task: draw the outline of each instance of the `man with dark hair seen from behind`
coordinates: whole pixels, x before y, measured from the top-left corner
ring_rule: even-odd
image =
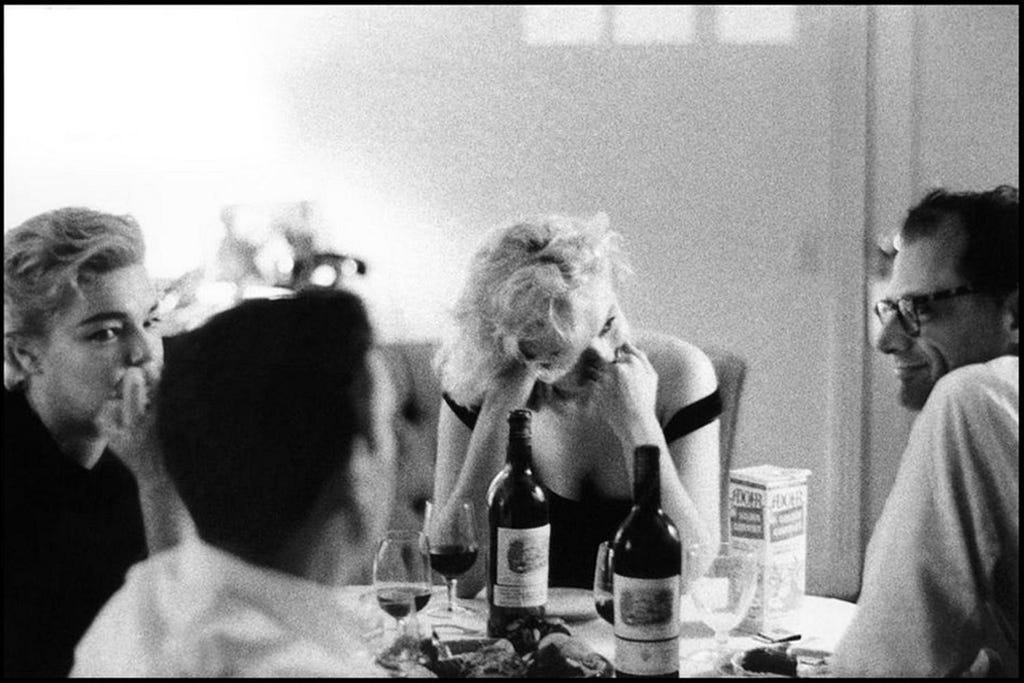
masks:
[[[166,467],[194,521],[198,536],[131,568],[123,588],[106,604],[76,650],[74,676],[383,676],[363,640],[360,616],[337,601],[330,588],[352,582],[362,569],[386,523],[392,489],[394,445],[388,418],[394,399],[386,369],[372,348],[371,328],[360,299],[343,291],[308,292],[288,299],[245,301],[183,336],[167,356],[157,398],[158,433]]]
[[[1016,677],[1019,667],[1019,204],[1017,188],[1002,186],[986,193],[933,191],[909,212],[898,239],[888,297],[874,305],[882,326],[876,347],[892,357],[900,386],[900,403],[918,412],[898,473],[867,550],[861,591],[855,617],[838,645],[834,663],[837,674],[863,676],[932,676],[983,675]]]

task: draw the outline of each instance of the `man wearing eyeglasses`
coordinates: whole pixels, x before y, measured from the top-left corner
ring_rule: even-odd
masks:
[[[873,307],[882,324],[876,347],[892,358],[902,405],[918,413],[894,484],[868,547],[857,613],[837,648],[834,664],[839,675],[882,676],[940,676],[978,673],[1016,677],[1019,667],[1019,204],[1017,188],[1002,186],[984,193],[952,193],[936,189],[910,210],[899,235],[888,296]]]

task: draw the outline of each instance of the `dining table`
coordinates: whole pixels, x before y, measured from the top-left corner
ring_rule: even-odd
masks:
[[[853,616],[855,604],[841,599],[820,596],[804,595],[798,608],[776,625],[800,638],[791,641],[793,646],[808,651],[831,653]],[[550,588],[546,616],[561,619],[571,634],[613,663],[615,651],[613,627],[597,614],[591,590],[571,588]],[[446,603],[444,586],[435,586],[428,604],[417,616],[419,631],[425,635],[435,632],[441,641],[486,638],[487,603],[483,593],[472,599],[458,599],[457,603],[471,611],[453,616],[437,616],[436,609]],[[732,672],[726,667],[709,665],[699,654],[716,648],[713,631],[702,622],[692,601],[684,593],[680,602],[680,677],[705,677],[728,676]],[[766,646],[765,642],[756,638],[754,634],[735,629],[729,634],[728,651],[735,652]],[[342,600],[358,601],[373,596],[372,586],[347,586],[341,593]]]

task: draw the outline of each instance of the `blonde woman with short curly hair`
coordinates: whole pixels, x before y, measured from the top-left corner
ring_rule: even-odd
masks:
[[[43,213],[4,233],[4,350],[5,374],[4,435],[4,674],[12,676],[66,676],[71,669],[74,646],[108,597],[118,588],[131,564],[146,557],[148,527],[139,493],[142,483],[110,449],[111,437],[103,416],[143,414],[148,384],[156,379],[163,356],[162,340],[156,328],[157,293],[143,265],[144,247],[141,230],[133,218],[73,207]]]
[[[524,406],[533,410],[534,471],[548,494],[551,522],[550,585],[591,588],[597,544],[609,539],[630,508],[633,451],[637,445],[651,443],[660,446],[663,506],[687,541],[717,541],[719,500],[718,416],[722,407],[710,359],[698,347],[660,333],[633,333],[618,302],[618,289],[630,271],[620,245],[621,237],[609,229],[607,216],[587,220],[564,216],[546,216],[501,227],[487,236],[471,261],[465,285],[454,307],[452,332],[444,342],[435,361],[446,399],[441,408],[434,496],[441,515],[449,514],[449,502],[466,499],[478,505],[478,539],[486,550],[489,537],[484,510],[487,485],[504,463],[508,411]],[[485,584],[485,562],[478,562],[460,582],[460,596],[474,595]]]

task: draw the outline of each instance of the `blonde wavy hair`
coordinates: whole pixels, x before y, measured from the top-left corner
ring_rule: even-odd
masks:
[[[608,275],[617,287],[631,271],[621,248],[621,236],[609,229],[607,215],[599,214],[590,219],[550,215],[502,226],[489,233],[471,260],[466,281],[452,311],[452,332],[444,341],[434,361],[444,391],[457,403],[467,406],[478,406],[496,378],[516,365],[530,362],[523,350],[524,346],[552,340],[566,348],[572,344],[576,325],[574,300],[586,292],[580,288],[600,277]]]
[[[61,312],[83,283],[100,274],[144,262],[145,250],[142,232],[134,217],[108,214],[86,208],[68,207],[37,215],[5,233],[4,246],[4,340],[17,336],[44,338],[48,333],[53,318]],[[4,377],[5,386],[10,389],[20,385],[25,378],[9,363],[5,352]]]

